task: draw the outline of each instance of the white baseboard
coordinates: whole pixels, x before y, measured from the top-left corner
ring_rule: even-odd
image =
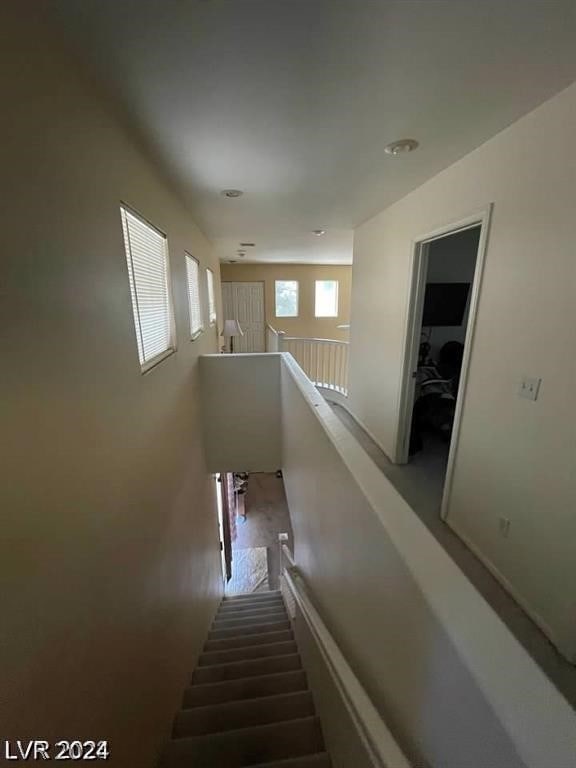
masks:
[[[447,516],[444,521],[472,552],[510,595],[514,600],[546,636],[562,656],[571,664],[576,664],[576,648],[566,648],[559,639],[552,628],[530,605],[518,592],[515,588],[501,572],[497,566],[482,552],[466,534],[459,530],[457,525]]]
[[[338,405],[341,405],[358,425],[371,439],[382,452],[391,464],[395,464],[386,451],[379,440],[365,424],[352,412],[348,406],[348,400],[344,402],[336,401]]]

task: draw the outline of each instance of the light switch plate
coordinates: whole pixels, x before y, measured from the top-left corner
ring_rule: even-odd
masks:
[[[536,401],[537,399],[542,379],[524,376],[521,381],[518,396],[531,400]]]

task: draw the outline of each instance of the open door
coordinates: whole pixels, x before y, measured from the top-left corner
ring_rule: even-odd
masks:
[[[423,427],[435,426],[434,438],[438,441],[438,433],[445,445],[442,449],[442,462],[434,455],[428,464],[420,463],[429,477],[441,467],[441,518],[446,519],[475,324],[491,210],[489,206],[475,214],[417,239],[414,243],[400,403],[394,460],[398,464],[406,464],[417,449],[414,438]],[[459,359],[457,372],[447,373],[448,366],[445,358],[454,345],[458,345]],[[463,238],[466,234],[467,249],[464,261]],[[463,264],[466,270],[465,280],[462,274]]]
[[[219,525],[221,538],[222,556],[222,563],[224,579],[226,583],[232,578],[232,547],[231,520],[235,514],[234,505],[233,477],[231,473],[223,472],[219,474],[217,482],[217,492]]]

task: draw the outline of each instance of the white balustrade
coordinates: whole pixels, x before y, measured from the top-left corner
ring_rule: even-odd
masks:
[[[294,358],[308,377],[316,386],[333,390],[345,396],[347,393],[349,342],[325,339],[281,336],[279,338],[279,351],[291,353]]]

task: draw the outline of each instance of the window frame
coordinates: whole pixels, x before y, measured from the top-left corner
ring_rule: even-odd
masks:
[[[300,315],[300,281],[291,279],[275,279],[274,284],[274,303],[275,317],[280,319],[289,318],[298,318]],[[296,313],[292,315],[285,315],[287,314],[280,315],[278,314],[277,293],[277,287],[278,283],[294,283],[296,286]]]
[[[170,253],[167,233],[156,226],[131,206],[120,200],[121,225],[125,259],[129,281],[133,321],[139,365],[141,374],[146,374],[164,360],[177,352],[177,337],[171,275]],[[170,345],[164,350],[148,360],[145,359],[144,337],[142,330],[133,260],[131,249],[128,222],[125,214],[128,214],[161,236],[164,242],[166,296],[167,300],[170,337]],[[126,240],[125,229],[128,236],[128,241]]]
[[[314,316],[318,319],[333,319],[339,317],[339,280],[329,278],[331,279],[316,279],[314,285]],[[317,285],[320,283],[334,283],[336,287],[335,296],[335,314],[318,314],[318,308]]]
[[[190,337],[190,341],[195,341],[205,331],[204,322],[204,313],[200,282],[200,274],[201,266],[199,260],[187,251],[184,251],[186,274],[186,286],[188,301],[189,333]],[[198,299],[198,307],[199,311],[200,325],[197,331],[192,331],[192,305],[190,291],[190,275],[188,266],[190,261],[196,265],[196,283]]]
[[[217,314],[215,293],[214,276],[213,270],[206,266],[206,278],[208,298],[208,312],[209,326],[214,326],[217,321]]]

